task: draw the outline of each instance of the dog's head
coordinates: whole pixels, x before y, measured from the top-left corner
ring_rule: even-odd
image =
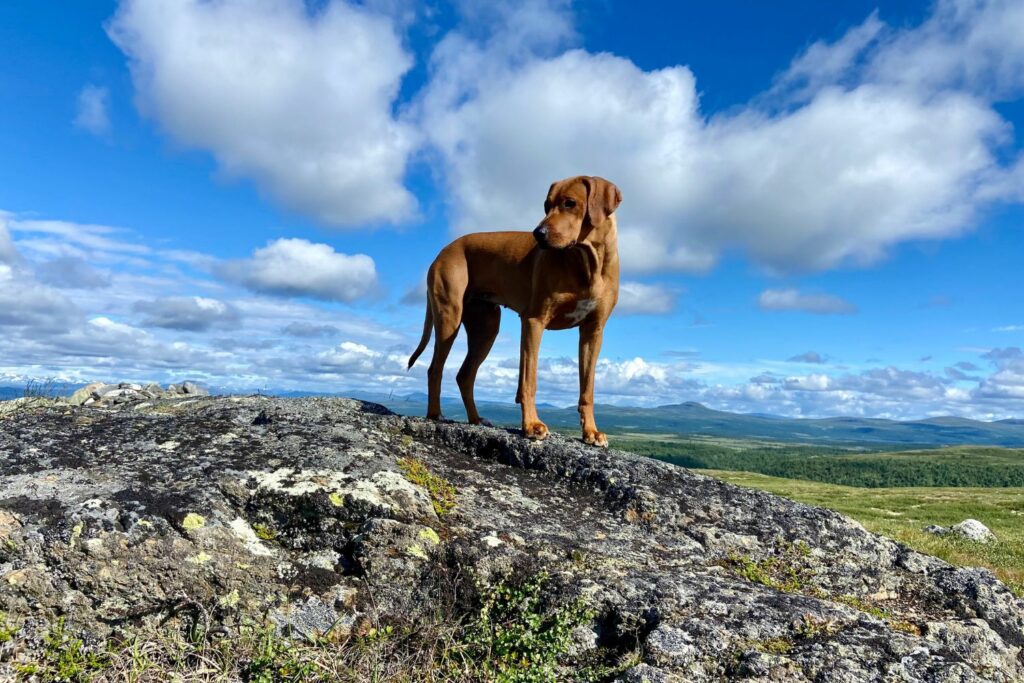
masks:
[[[552,183],[544,204],[545,216],[533,233],[541,248],[566,249],[595,235],[602,234],[607,224],[607,220],[621,202],[621,192],[614,184],[600,177],[579,176]]]

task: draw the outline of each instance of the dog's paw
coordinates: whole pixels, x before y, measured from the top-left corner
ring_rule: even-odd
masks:
[[[523,430],[526,437],[535,440],[542,440],[548,437],[549,431],[547,427],[544,423],[539,421],[523,425]]]
[[[483,426],[488,427],[492,427],[494,426],[492,422],[484,418],[478,418],[474,420],[468,420],[469,424]]]
[[[606,448],[608,447],[608,440],[605,433],[595,430],[592,431],[588,430],[583,432],[583,440],[585,444]]]

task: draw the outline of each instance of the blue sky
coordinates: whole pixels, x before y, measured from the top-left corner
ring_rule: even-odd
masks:
[[[533,228],[551,180],[580,173],[607,176],[621,187],[622,298],[607,330],[597,385],[598,401],[647,405],[694,400],[722,409],[806,416],[849,414],[905,418],[952,414],[991,419],[1024,416],[1024,308],[1019,299],[1024,209],[1024,9],[1019,2],[672,3],[462,2],[242,0],[114,2],[2,3],[0,15],[0,382],[37,378],[175,381],[188,377],[222,388],[423,392],[425,368],[403,369],[422,325],[422,275],[437,251],[457,234],[476,230]],[[574,403],[576,332],[552,332],[544,338],[539,401]],[[515,394],[518,321],[506,314],[501,335],[478,380],[478,396],[509,402]],[[451,378],[462,357],[458,345],[449,361]]]

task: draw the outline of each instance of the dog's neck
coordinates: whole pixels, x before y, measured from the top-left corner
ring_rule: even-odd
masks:
[[[585,256],[584,260],[588,273],[588,278],[592,283],[597,278],[618,272],[617,225],[615,217],[613,213],[607,217],[602,230],[593,229],[586,239],[578,244],[577,248],[581,250]]]

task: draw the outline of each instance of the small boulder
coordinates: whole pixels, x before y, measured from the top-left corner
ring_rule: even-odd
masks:
[[[208,396],[209,392],[191,381],[186,381],[181,384],[179,391],[183,394],[193,396]]]
[[[102,382],[92,382],[74,392],[69,398],[68,401],[71,405],[82,405],[92,398],[93,398],[93,393],[106,385]]]
[[[967,519],[952,527],[951,532],[971,541],[982,543],[994,542],[997,539],[991,530],[978,520],[972,519]]]
[[[950,529],[942,526],[933,524],[927,526],[922,529],[924,532],[942,536],[950,534]]]

